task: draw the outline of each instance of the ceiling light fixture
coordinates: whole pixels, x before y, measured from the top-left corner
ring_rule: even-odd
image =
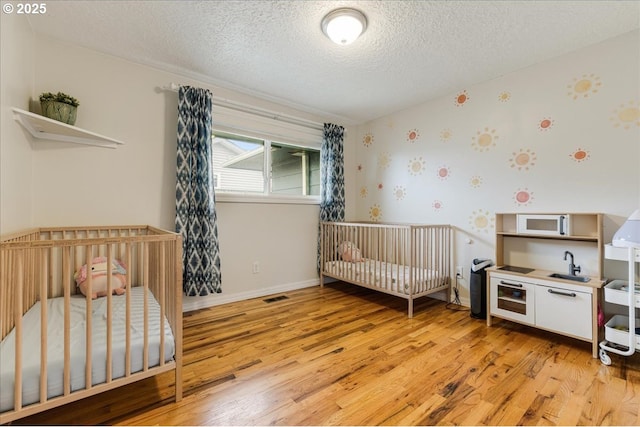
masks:
[[[326,36],[336,43],[342,45],[346,45],[351,43],[357,39],[366,29],[367,25],[367,21],[365,15],[361,12],[355,9],[347,8],[340,8],[331,12],[324,17],[321,24],[322,30]]]

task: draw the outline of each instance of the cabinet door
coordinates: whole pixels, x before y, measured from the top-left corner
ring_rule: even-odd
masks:
[[[539,286],[536,291],[536,325],[540,327],[561,333],[592,340],[592,307],[591,294],[553,287]]]
[[[515,279],[514,280],[491,276],[490,281],[490,311],[492,315],[508,319],[527,324],[534,325],[535,320],[534,303],[535,305],[534,293],[535,285],[529,284]]]

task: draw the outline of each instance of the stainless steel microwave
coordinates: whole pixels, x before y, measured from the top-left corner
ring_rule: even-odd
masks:
[[[517,214],[517,232],[522,234],[548,235],[553,236],[571,236],[571,226],[570,215],[564,214]]]

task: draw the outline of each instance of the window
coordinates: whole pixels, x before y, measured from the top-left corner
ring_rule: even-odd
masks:
[[[223,132],[213,132],[213,172],[216,179],[216,189],[219,194],[236,194],[291,197],[320,196],[320,153],[318,149],[277,142],[269,139],[261,139]]]

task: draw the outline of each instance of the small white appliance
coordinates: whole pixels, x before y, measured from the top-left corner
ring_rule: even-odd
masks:
[[[632,214],[614,235],[612,242],[612,246],[625,247],[633,247],[640,248],[640,208],[634,212]]]

